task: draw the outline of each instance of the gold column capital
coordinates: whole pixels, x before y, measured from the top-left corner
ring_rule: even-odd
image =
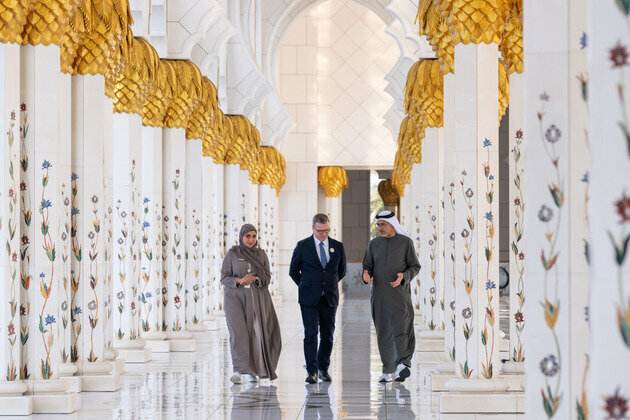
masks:
[[[349,181],[345,169],[340,166],[325,166],[319,168],[318,175],[318,183],[323,190],[326,197],[339,197],[342,192],[348,187]]]
[[[392,175],[392,179],[383,180],[379,183],[377,188],[380,196],[385,206],[397,206],[399,202],[400,197],[397,189],[394,185],[394,178]]]
[[[467,44],[471,43],[476,44],[484,43],[486,44],[495,43],[499,44],[501,40],[503,31],[503,27],[508,17],[510,9],[510,0],[437,0],[440,4],[440,10],[449,28],[452,38],[452,44],[456,45],[459,43]]]
[[[505,59],[508,73],[522,73],[524,69],[523,56],[523,7],[522,0],[510,0],[509,14],[504,25],[502,38],[499,47],[502,57]]]

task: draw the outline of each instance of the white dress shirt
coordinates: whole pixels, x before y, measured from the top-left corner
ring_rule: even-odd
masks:
[[[325,241],[323,241],[325,253],[326,253],[326,261],[328,262],[330,261],[330,257],[329,244],[328,238],[327,237]],[[320,243],[322,243],[322,241],[318,240],[313,234],[313,238],[314,238],[317,255],[321,262],[320,249]]]

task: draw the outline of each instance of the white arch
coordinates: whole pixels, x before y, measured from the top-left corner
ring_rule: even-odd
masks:
[[[400,84],[400,80],[406,80],[407,73],[413,62],[422,57],[432,56],[432,52],[425,40],[420,38],[415,30],[413,22],[416,15],[416,7],[412,0],[352,0],[370,10],[380,17],[387,26],[386,33],[396,41],[400,51],[400,56],[395,65],[385,78],[389,84],[386,90],[395,101],[391,111],[387,113],[385,126],[392,133],[393,139],[397,139],[399,123],[395,123],[392,119],[399,115],[404,115],[403,109],[404,93],[404,81]],[[292,25],[310,9],[327,0],[266,0],[263,12],[263,26],[267,30],[263,32],[263,71],[275,88],[276,85],[276,69],[279,51],[286,35]]]

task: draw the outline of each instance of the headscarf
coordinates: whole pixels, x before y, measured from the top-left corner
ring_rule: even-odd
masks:
[[[252,265],[252,274],[262,279],[266,272],[265,265],[265,252],[260,247],[258,241],[249,249],[243,242],[243,237],[248,233],[252,231],[258,233],[257,229],[252,224],[244,224],[241,228],[239,234],[239,245],[235,245],[231,249],[236,255],[236,256],[244,259]]]
[[[397,234],[403,235],[409,237],[411,240],[411,237],[407,231],[403,228],[396,217],[394,213],[388,210],[385,210],[376,215],[375,220],[381,220],[385,221],[393,226]]]

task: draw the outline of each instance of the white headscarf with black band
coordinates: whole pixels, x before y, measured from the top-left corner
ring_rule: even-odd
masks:
[[[381,220],[385,221],[393,226],[397,234],[403,235],[409,237],[411,240],[411,237],[407,231],[403,228],[396,217],[394,213],[388,210],[385,210],[376,215],[375,220]]]

